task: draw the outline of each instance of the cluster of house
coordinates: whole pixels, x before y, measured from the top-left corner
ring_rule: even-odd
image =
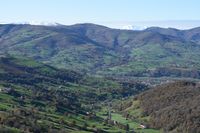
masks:
[[[0,88],[0,92],[5,93],[9,93],[12,89],[13,88],[1,87]]]

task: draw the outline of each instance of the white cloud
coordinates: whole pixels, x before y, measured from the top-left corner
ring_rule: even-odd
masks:
[[[123,27],[119,29],[130,30],[143,30],[149,27],[145,26],[140,26],[128,25],[124,25],[126,26],[121,26]]]
[[[51,26],[54,26],[63,25],[56,22],[42,21],[19,21],[17,22],[0,22],[0,24],[24,24],[37,25]]]

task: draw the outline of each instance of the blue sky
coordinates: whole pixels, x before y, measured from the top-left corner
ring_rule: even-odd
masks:
[[[129,25],[148,26],[177,27],[181,27],[185,28],[190,27],[200,26],[200,10],[199,6],[200,4],[200,0],[1,0],[0,11],[0,22],[8,23],[15,22],[57,22],[63,24],[85,23],[85,22],[101,24],[106,25],[112,27],[118,27],[124,25]]]

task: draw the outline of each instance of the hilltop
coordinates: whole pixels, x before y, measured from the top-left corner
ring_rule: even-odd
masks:
[[[58,68],[62,68],[95,74],[96,75],[112,76],[147,77],[161,77],[200,78],[200,63],[198,59],[200,58],[200,29],[196,28],[188,30],[181,30],[169,28],[167,29],[155,27],[147,28],[146,30],[138,31],[123,30],[111,29],[104,26],[92,24],[78,24],[70,26],[59,25],[57,26],[40,26],[24,24],[24,25],[9,24],[5,25],[0,25],[0,53],[5,54],[10,54],[16,56],[26,56]]]

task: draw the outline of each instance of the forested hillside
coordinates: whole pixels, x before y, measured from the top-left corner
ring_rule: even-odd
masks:
[[[165,132],[170,133],[196,133],[200,132],[200,106],[199,102],[200,98],[200,87],[199,83],[192,82],[186,81],[180,81],[178,82],[170,83],[163,85],[159,85],[145,92],[140,94],[134,98],[133,102],[129,101],[123,109],[124,114],[128,115],[129,118],[138,120],[146,125],[151,128],[161,129]]]

